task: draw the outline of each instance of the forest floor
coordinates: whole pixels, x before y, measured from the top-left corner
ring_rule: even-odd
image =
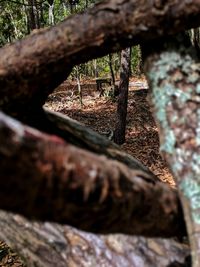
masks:
[[[164,160],[159,152],[159,142],[158,131],[152,115],[150,106],[147,99],[148,98],[147,94],[148,92],[146,80],[143,78],[130,79],[127,122],[126,141],[122,146],[124,150],[140,161],[145,165],[156,175],[163,181],[168,183],[173,186],[175,185],[173,178],[168,169]],[[58,87],[49,97],[45,105],[48,108],[66,115],[86,125],[101,134],[109,131],[113,131],[115,127],[116,115],[117,100],[107,96],[99,97],[99,93],[96,89],[96,85],[94,80],[82,81],[82,95],[83,105],[81,106],[76,83],[67,81]]]

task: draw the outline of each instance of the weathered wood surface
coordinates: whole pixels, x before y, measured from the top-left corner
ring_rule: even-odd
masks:
[[[31,222],[20,216],[0,211],[0,239],[6,241],[24,260],[26,267],[67,267],[145,267],[167,267],[171,266],[182,267],[189,267],[190,259],[190,252],[188,246],[177,242],[171,239],[147,239],[143,237],[136,237],[120,235],[116,235],[100,236],[85,232],[79,231],[72,227],[49,223]]]
[[[37,218],[43,220],[50,220],[68,224],[88,231],[100,233],[122,233],[149,236],[185,236],[185,226],[177,192],[161,182],[154,180],[141,170],[137,169],[131,169],[119,162],[80,149],[67,143],[59,137],[45,134],[25,126],[0,112],[0,168],[1,172],[0,187],[0,208],[17,212],[32,218]]]
[[[143,47],[143,51],[146,58],[145,68],[149,81],[152,92],[152,102],[156,120],[160,129],[161,149],[174,175],[180,194],[184,211],[186,222],[192,250],[193,260],[193,267],[198,267],[200,262],[200,65],[194,50],[187,36],[180,35],[176,38],[166,39],[154,42],[148,45]]]
[[[127,165],[128,167],[136,170],[137,169],[142,171],[153,181],[159,178],[153,174],[149,169],[136,159],[129,154],[122,150],[119,146],[112,142],[106,137],[99,134],[88,127],[85,126],[79,122],[72,119],[65,115],[50,110],[45,108],[45,116],[47,120],[47,124],[49,124],[49,120],[52,124],[53,122],[52,128],[54,129],[53,132],[67,141],[75,145],[95,153],[99,155],[104,155],[109,158],[117,160]]]
[[[195,26],[199,26],[200,22],[200,0],[194,0],[190,1],[186,0],[179,1],[175,0],[168,0],[164,1],[158,0],[149,1],[145,0],[131,0],[127,1],[121,0],[108,0],[97,3],[93,8],[87,10],[85,13],[72,16],[68,18],[63,22],[54,27],[39,31],[16,43],[5,47],[0,50],[0,108],[12,116],[20,118],[20,120],[28,121],[35,120],[39,121],[40,117],[38,109],[41,107],[47,97],[61,82],[65,80],[74,65],[85,62],[96,57],[99,57],[126,47],[152,39],[160,36],[172,34]],[[34,111],[38,114],[33,115]]]

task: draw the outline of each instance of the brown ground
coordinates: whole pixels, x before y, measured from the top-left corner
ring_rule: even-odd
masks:
[[[148,90],[143,89],[147,82],[143,79],[131,79],[130,84],[128,107],[127,125],[126,142],[122,145],[123,149],[139,160],[148,167],[161,179],[171,185],[175,185],[173,179],[164,161],[159,153],[159,145],[158,132],[147,101],[147,94]],[[54,93],[49,98],[45,106],[55,111],[57,111],[67,115],[76,120],[80,121],[94,130],[100,133],[106,132],[110,130],[114,130],[115,124],[116,105],[117,103],[108,97],[99,97],[99,92],[96,91],[95,81],[85,81],[82,86],[83,94],[83,106],[81,107],[77,92],[76,83],[72,83],[66,82],[56,89]],[[134,86],[139,84],[140,82],[142,86]]]

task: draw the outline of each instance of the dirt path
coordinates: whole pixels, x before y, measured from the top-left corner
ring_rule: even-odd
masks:
[[[128,108],[127,125],[126,142],[122,145],[123,149],[142,162],[147,166],[162,180],[169,183],[170,185],[174,185],[173,179],[164,161],[159,153],[159,142],[157,129],[147,101],[147,86],[145,80],[132,79],[130,84]],[[116,103],[109,98],[105,97],[100,98],[94,82],[89,81],[84,83],[83,89],[83,107],[81,107],[77,94],[76,85],[67,82],[63,84],[50,96],[45,106],[49,108],[67,115],[76,120],[80,121],[94,130],[100,133],[106,132],[110,130],[114,130],[115,124]]]

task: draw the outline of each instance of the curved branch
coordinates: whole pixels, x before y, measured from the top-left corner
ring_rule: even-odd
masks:
[[[89,231],[101,233],[121,233],[151,236],[181,236],[185,234],[185,226],[180,205],[176,191],[170,188],[165,184],[155,180],[142,170],[136,169],[130,169],[122,163],[85,151],[68,144],[59,137],[47,135],[28,127],[0,113],[0,168],[1,172],[0,187],[0,208],[15,211],[25,215],[43,220],[52,220],[74,226]]]
[[[74,65],[85,62],[96,57],[99,57],[126,47],[152,39],[160,36],[172,34],[191,27],[199,26],[200,22],[200,4],[199,0],[187,1],[181,1],[171,0],[161,1],[131,0],[127,1],[121,0],[113,1],[101,1],[84,13],[75,15],[68,18],[63,22],[56,26],[45,30],[41,30],[14,44],[3,48],[0,51],[0,108],[10,115],[17,117],[25,121],[29,114],[41,107],[47,97],[52,91],[56,87],[65,80]]]

